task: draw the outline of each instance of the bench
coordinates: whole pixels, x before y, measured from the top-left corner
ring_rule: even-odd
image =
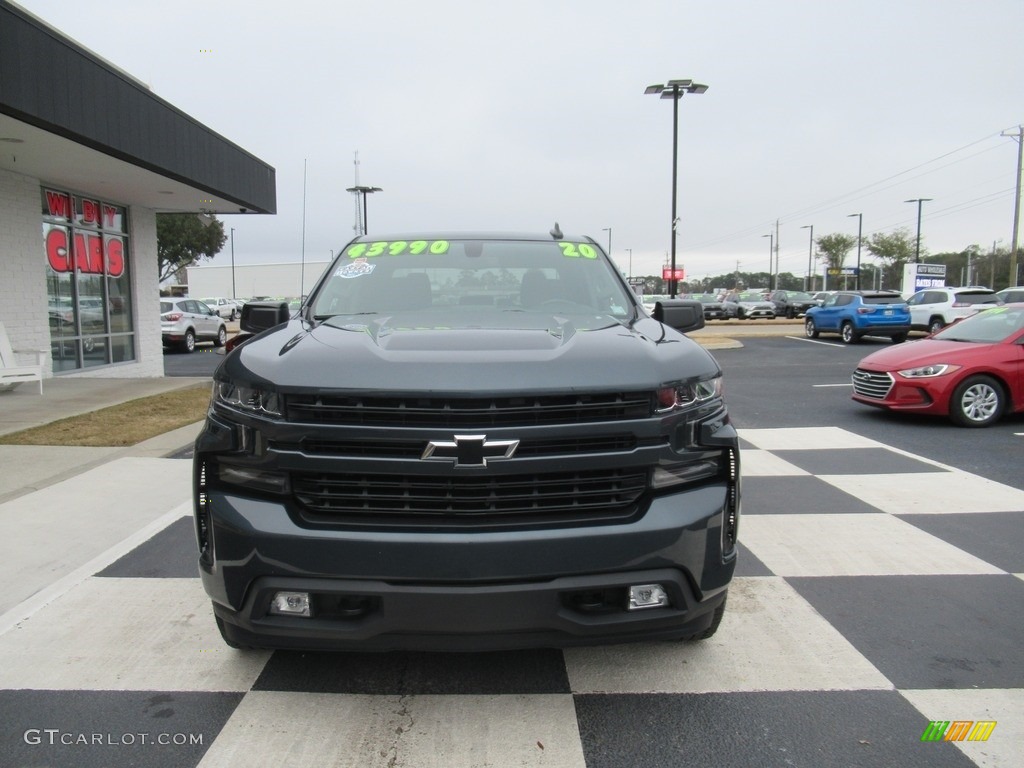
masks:
[[[47,354],[46,350],[13,350],[4,325],[0,321],[0,391],[11,390],[26,381],[39,381],[39,393],[43,394],[43,367]],[[17,354],[27,356],[35,356],[36,362],[32,364],[18,363]]]

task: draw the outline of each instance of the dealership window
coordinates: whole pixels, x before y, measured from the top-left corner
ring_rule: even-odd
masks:
[[[54,373],[114,364],[135,359],[135,335],[129,269],[129,245],[126,210],[123,206],[62,191],[42,188],[43,235],[45,255],[51,349]]]

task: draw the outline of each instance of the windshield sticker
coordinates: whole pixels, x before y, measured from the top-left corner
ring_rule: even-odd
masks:
[[[565,257],[576,258],[597,259],[597,250],[592,246],[587,244],[581,243],[562,242],[558,244],[562,250]]]
[[[386,255],[396,256],[407,252],[414,255],[418,255],[427,252],[436,255],[447,253],[450,246],[449,242],[444,240],[430,241],[419,240],[415,241],[396,241],[392,242],[380,241],[369,243],[358,243],[349,248],[346,252],[350,259],[371,258]]]
[[[360,258],[352,262],[343,266],[336,271],[335,276],[346,279],[350,279],[365,276],[371,274],[377,265],[367,262],[366,258]]]

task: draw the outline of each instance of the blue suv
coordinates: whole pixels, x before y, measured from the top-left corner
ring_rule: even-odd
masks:
[[[855,343],[863,336],[889,336],[895,344],[906,340],[911,327],[910,311],[906,301],[897,291],[863,291],[840,291],[829,297],[822,306],[809,308],[805,317],[805,333],[808,338],[817,338],[822,333],[837,333],[845,344]]]

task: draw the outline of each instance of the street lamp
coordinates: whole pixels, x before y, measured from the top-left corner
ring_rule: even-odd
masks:
[[[608,231],[608,256],[611,257],[612,251],[612,227],[602,228],[602,231]]]
[[[813,233],[814,225],[805,225],[800,227],[801,228],[810,230],[809,246],[808,265],[807,277],[805,281],[805,291],[813,291],[812,269],[813,249],[814,242]]]
[[[231,261],[232,269],[232,301],[237,296],[235,282],[235,272],[234,249],[234,245],[233,238],[234,228],[230,228]]]
[[[673,99],[673,143],[672,166],[672,199],[671,222],[671,262],[670,298],[674,298],[676,294],[676,241],[677,219],[677,169],[678,147],[678,101],[685,93],[702,94],[708,89],[707,85],[695,83],[690,79],[669,80],[666,84],[657,84],[648,86],[645,90],[645,94],[652,95],[659,95],[663,99]]]
[[[633,249],[627,247],[627,251],[629,255],[629,265],[628,274],[629,278],[632,278],[632,253]]]
[[[773,290],[772,285],[772,262],[774,247],[774,233],[769,233],[761,237],[769,237],[770,241],[769,254],[768,289],[769,291]]]
[[[933,199],[925,198],[920,198],[918,199],[911,199],[903,201],[906,203],[917,203],[917,235],[916,242],[915,263],[920,263],[921,222],[921,211],[923,202],[931,201]]]
[[[362,199],[362,234],[368,234],[368,218],[366,202],[367,200],[367,194],[382,191],[382,188],[361,185],[350,188],[347,188],[346,191],[354,193],[361,193]]]
[[[858,227],[857,254],[857,263],[856,261],[857,273],[855,279],[855,286],[856,290],[860,290],[861,285],[860,280],[861,245],[862,241],[862,213],[857,213],[855,214],[849,214],[848,217],[858,217],[859,222]]]

